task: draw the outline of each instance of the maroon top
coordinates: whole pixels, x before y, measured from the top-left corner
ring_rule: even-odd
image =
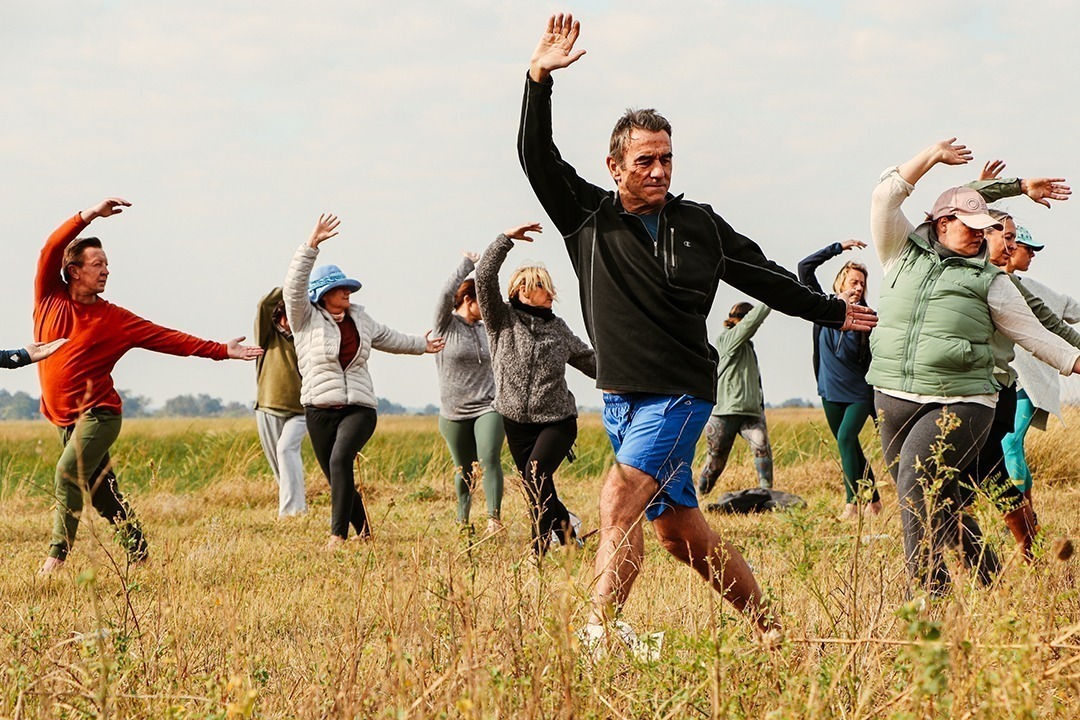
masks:
[[[339,361],[343,370],[349,365],[356,356],[360,348],[360,336],[357,328],[351,316],[346,312],[344,319],[337,324],[341,335],[341,342],[339,354]]]

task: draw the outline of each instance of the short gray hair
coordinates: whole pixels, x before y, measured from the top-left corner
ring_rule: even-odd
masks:
[[[611,134],[609,149],[609,156],[621,166],[624,160],[626,149],[629,144],[633,128],[654,132],[666,131],[670,137],[673,132],[669,121],[652,108],[640,109],[628,108],[616,123]]]

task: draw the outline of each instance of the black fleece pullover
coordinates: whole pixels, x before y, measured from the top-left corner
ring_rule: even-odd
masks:
[[[845,302],[808,289],[790,272],[768,259],[756,243],[735,231],[709,206],[670,195],[660,213],[657,240],[652,238],[641,219],[623,210],[617,194],[590,184],[562,159],[551,137],[551,82],[538,83],[526,78],[518,141],[519,159],[534,192],[564,240],[578,280],[585,325],[597,356],[597,387],[614,392],[638,392],[693,396],[715,402],[717,352],[708,342],[706,320],[721,280],[779,311],[825,325],[842,325],[846,314]]]

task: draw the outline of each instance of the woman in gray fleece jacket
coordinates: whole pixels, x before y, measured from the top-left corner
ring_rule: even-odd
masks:
[[[496,386],[495,409],[502,415],[509,449],[522,478],[532,517],[533,548],[538,556],[546,552],[553,531],[559,542],[566,545],[577,538],[567,510],[558,497],[554,481],[554,473],[571,449],[577,434],[577,406],[565,380],[565,367],[568,363],[593,379],[596,375],[595,352],[550,310],[556,293],[547,270],[539,266],[522,266],[511,276],[505,303],[499,291],[498,273],[515,240],[532,241],[527,232],[541,232],[539,223],[518,226],[500,235],[486,250],[476,267],[476,292],[490,342]]]
[[[502,418],[494,408],[495,386],[490,350],[473,279],[467,279],[480,256],[474,253],[463,253],[465,257],[447,281],[440,293],[434,319],[435,334],[446,341],[445,349],[436,356],[440,388],[440,405],[439,428],[446,441],[455,465],[455,483],[458,499],[457,522],[468,524],[472,498],[472,490],[476,483],[475,470],[479,468],[487,506],[489,535],[501,530],[501,507],[504,483],[501,460],[504,431]]]

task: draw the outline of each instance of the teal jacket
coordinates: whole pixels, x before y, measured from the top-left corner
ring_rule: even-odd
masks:
[[[764,304],[757,304],[738,324],[724,330],[715,341],[719,356],[717,398],[712,415],[744,415],[758,417],[763,415],[764,403],[759,364],[751,339],[772,310]]]
[[[991,343],[995,330],[987,300],[990,283],[1002,271],[988,262],[985,251],[974,257],[943,257],[933,250],[932,225],[924,223],[911,233],[907,250],[888,272],[879,300],[879,323],[871,335],[872,360],[866,381],[879,388],[919,394],[951,397],[990,394],[1000,389],[994,374],[995,363]]]

